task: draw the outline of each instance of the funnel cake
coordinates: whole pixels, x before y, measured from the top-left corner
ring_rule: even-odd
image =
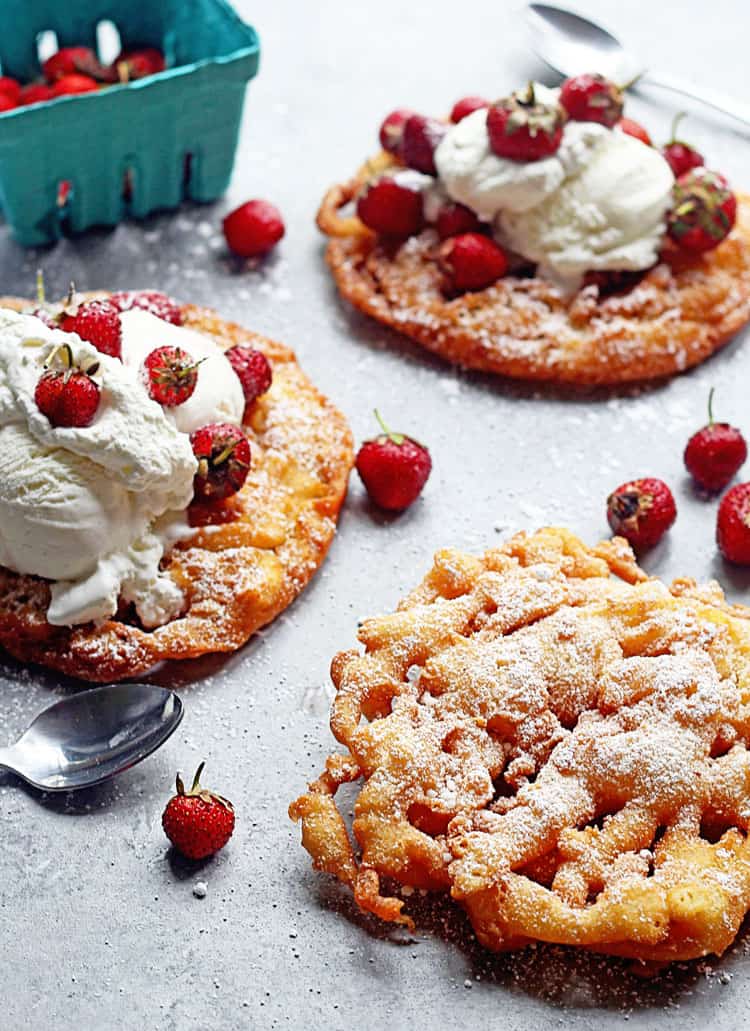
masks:
[[[357,217],[342,213],[370,177],[391,167],[400,168],[384,151],[346,184],[331,187],[318,212],[318,226],[329,238],[325,256],[341,295],[366,314],[401,332],[451,363],[520,379],[584,385],[606,385],[664,377],[699,364],[726,343],[750,318],[750,196],[738,195],[737,221],[733,232],[715,249],[700,256],[689,256],[667,246],[659,263],[643,275],[631,274],[585,285],[568,298],[550,282],[538,276],[507,275],[488,288],[451,297],[443,293],[443,276],[436,258],[440,242],[434,230],[428,228],[400,245],[373,234]]]
[[[188,516],[196,534],[176,544],[163,561],[163,569],[177,582],[186,599],[181,616],[154,630],[143,630],[128,609],[101,623],[69,627],[50,626],[45,617],[49,602],[49,583],[36,577],[20,575],[0,566],[0,645],[21,661],[38,663],[87,680],[107,682],[139,675],[162,660],[195,658],[206,653],[233,651],[288,606],[305,586],[324,559],[331,542],[353,462],[352,437],[344,417],[307,379],[289,348],[222,319],[212,310],[185,304],[182,308],[183,324],[212,338],[225,350],[241,342],[263,351],[273,368],[273,386],[250,407],[244,428],[252,448],[252,467],[242,491],[220,507],[193,505]],[[4,298],[0,305],[22,310],[28,302]]]
[[[480,942],[492,950],[513,949],[536,940],[579,946],[656,963],[721,953],[731,944],[750,905],[750,846],[746,838],[750,812],[750,609],[727,605],[718,585],[679,580],[669,587],[641,572],[627,544],[619,537],[590,549],[566,530],[546,529],[529,536],[522,534],[479,558],[452,550],[440,551],[423,583],[391,615],[365,620],[358,633],[365,650],[345,652],[333,659],[332,676],[337,689],[330,727],[347,751],[328,760],[325,772],[290,809],[316,866],[351,886],[359,906],[379,917],[412,926],[402,899],[390,895],[383,882],[449,892],[466,908]],[[353,817],[354,849],[334,797],[340,784],[362,780]]]

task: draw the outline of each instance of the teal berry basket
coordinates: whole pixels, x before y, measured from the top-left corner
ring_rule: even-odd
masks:
[[[2,73],[28,83],[41,75],[37,45],[41,34],[55,32],[59,47],[78,45],[95,47],[100,22],[113,22],[124,48],[155,46],[165,54],[167,70],[144,79],[17,109],[0,115],[0,205],[17,241],[32,247],[56,241],[64,231],[79,232],[95,225],[113,226],[127,216],[142,217],[158,209],[175,209],[184,198],[205,203],[223,194],[230,179],[240,127],[246,85],[258,70],[260,46],[255,30],[241,21],[224,0],[41,0],[2,0],[0,7],[0,60]],[[60,183],[67,183],[65,206],[59,206]]]

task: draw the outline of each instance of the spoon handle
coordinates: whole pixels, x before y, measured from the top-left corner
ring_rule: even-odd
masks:
[[[715,109],[731,116],[750,126],[750,105],[713,89],[704,87],[696,88],[691,82],[662,74],[655,76],[648,72],[641,76],[633,87],[635,89],[644,84],[666,89],[679,93],[697,100]]]

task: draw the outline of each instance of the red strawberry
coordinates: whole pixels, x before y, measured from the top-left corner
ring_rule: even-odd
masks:
[[[69,95],[81,94],[97,90],[99,86],[96,80],[87,75],[77,74],[68,74],[57,79],[51,89],[53,97],[57,97]]]
[[[415,112],[409,109],[403,108],[392,111],[382,122],[379,131],[379,140],[384,150],[396,156],[400,155],[404,124]]]
[[[750,565],[750,482],[733,486],[722,498],[717,515],[717,544],[722,554],[728,561],[742,565]]]
[[[614,126],[621,117],[624,104],[623,90],[613,82],[598,74],[580,74],[567,79],[563,83],[560,90],[559,102],[571,120],[594,122],[610,127]]]
[[[530,83],[526,90],[519,91],[497,101],[488,109],[487,126],[491,148],[496,155],[518,161],[532,161],[547,157],[556,152],[561,143],[564,119],[564,113],[559,105],[540,103],[536,100],[533,83]]]
[[[441,245],[439,253],[439,261],[449,280],[450,289],[455,291],[482,290],[491,285],[506,273],[508,266],[507,258],[504,251],[491,238],[475,232],[470,232],[450,238]]]
[[[209,501],[223,500],[238,492],[242,487],[249,473],[251,454],[249,442],[241,429],[229,423],[208,424],[189,435],[194,453],[199,462],[199,467],[194,480],[194,491],[196,500]]]
[[[630,118],[623,117],[616,123],[616,127],[622,132],[639,140],[648,146],[652,146],[652,141],[647,131],[641,124]]]
[[[20,102],[21,85],[18,81],[8,76],[0,76],[0,95],[4,95],[17,104]]]
[[[196,362],[190,354],[178,347],[163,346],[151,351],[144,361],[142,372],[147,391],[151,399],[166,407],[175,407],[185,403],[193,394],[197,385],[200,361]]]
[[[735,222],[737,205],[736,198],[722,175],[702,167],[697,167],[681,175],[674,184],[672,208],[667,215],[667,234],[681,248],[688,251],[700,253],[714,248],[729,234]]]
[[[375,415],[384,432],[376,438],[367,441],[360,447],[356,460],[356,468],[371,499],[381,508],[391,511],[401,511],[409,507],[419,496],[430,474],[432,466],[431,458],[428,449],[406,435],[391,432],[376,409]]]
[[[470,114],[477,110],[489,108],[490,102],[479,96],[468,96],[462,98],[455,103],[451,111],[450,118],[453,123],[458,123]]]
[[[158,291],[142,290],[140,291],[123,291],[112,294],[109,300],[120,312],[136,309],[144,310],[165,321],[178,326],[182,325],[183,319],[181,306],[173,299],[167,295]]]
[[[665,482],[655,478],[642,478],[622,484],[607,498],[607,518],[613,532],[626,538],[635,550],[653,547],[674,522],[677,514],[673,496]]]
[[[244,203],[223,219],[223,231],[229,248],[240,257],[246,258],[265,255],[281,240],[285,233],[285,226],[280,212],[274,205],[264,200],[256,199]]]
[[[166,67],[164,55],[156,48],[145,47],[121,52],[114,63],[119,79],[124,82],[145,77],[163,71]]]
[[[10,96],[0,93],[0,114],[16,109],[19,105],[17,101],[13,100]]]
[[[44,62],[42,71],[47,82],[52,83],[65,76],[78,72],[82,64],[87,65],[96,60],[96,54],[88,47],[66,47],[61,49]]]
[[[93,422],[99,406],[100,396],[100,386],[91,378],[99,369],[98,363],[89,363],[85,369],[74,365],[70,345],[64,344],[53,351],[48,361],[48,365],[54,364],[58,367],[47,367],[37,383],[34,396],[38,408],[55,427],[87,427]]]
[[[439,238],[444,239],[466,233],[473,233],[481,230],[482,224],[476,214],[468,207],[459,203],[446,203],[439,209],[435,225]]]
[[[242,345],[237,345],[226,351],[226,356],[240,381],[244,393],[246,405],[250,405],[260,396],[268,391],[272,383],[272,370],[267,358],[261,351]]]
[[[434,159],[435,150],[446,133],[448,128],[445,124],[434,119],[416,114],[412,114],[404,124],[400,152],[400,156],[407,166],[422,173],[435,176],[437,172]]]
[[[396,236],[408,236],[418,233],[423,225],[423,199],[421,190],[409,184],[404,173],[394,175],[385,175],[368,184],[358,198],[356,206],[357,215],[366,226],[378,233]]]
[[[121,331],[120,314],[117,308],[108,300],[93,300],[81,304],[73,314],[68,314],[63,317],[61,327],[66,332],[76,333],[83,340],[89,341],[101,352],[116,358],[121,358]]]
[[[747,458],[747,446],[741,431],[727,423],[714,423],[712,405],[714,390],[710,390],[708,403],[709,423],[690,437],[684,453],[684,460],[686,467],[698,485],[709,491],[718,491],[723,489],[735,475]]]
[[[676,178],[696,167],[704,165],[704,158],[697,150],[690,145],[676,138],[677,127],[685,115],[685,112],[679,112],[672,122],[671,137],[669,142],[662,147],[662,154],[669,164]]]
[[[235,826],[235,816],[232,804],[226,799],[202,788],[199,782],[205,763],[201,762],[190,790],[186,791],[179,773],[176,779],[176,794],[168,801],[162,816],[163,829],[173,846],[186,857],[193,860],[203,859],[215,853],[225,846],[231,837]]]
[[[49,86],[43,83],[33,83],[22,88],[20,93],[19,102],[24,106],[46,101],[53,99],[54,95]]]

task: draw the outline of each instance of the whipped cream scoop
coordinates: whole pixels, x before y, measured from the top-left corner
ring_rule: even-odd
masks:
[[[0,466],[0,564],[18,573],[40,576],[52,581],[48,621],[55,625],[71,625],[113,616],[120,600],[134,604],[144,626],[154,627],[175,618],[185,602],[178,585],[158,568],[164,553],[175,540],[188,534],[186,510],[193,497],[193,480],[197,467],[188,432],[210,421],[241,423],[244,400],[241,386],[229,363],[214,342],[194,332],[173,326],[143,311],[123,314],[123,363],[99,352],[76,335],[53,330],[34,317],[0,308],[0,448],[5,458]],[[54,427],[39,410],[34,400],[35,387],[52,347],[69,343],[75,363],[95,358],[100,364],[101,399],[96,417],[89,427]],[[142,361],[151,350],[166,343],[204,359],[192,405],[185,412],[164,408],[149,397],[139,375]]]

